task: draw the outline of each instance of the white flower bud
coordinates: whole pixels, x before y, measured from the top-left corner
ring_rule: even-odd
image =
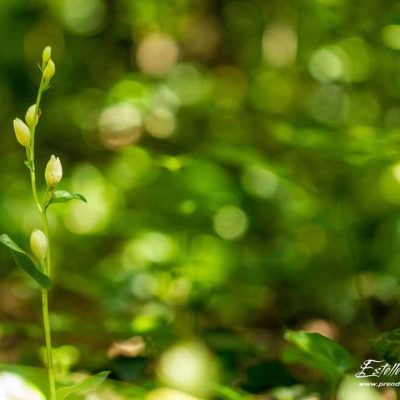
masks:
[[[32,233],[30,239],[30,244],[32,252],[37,259],[37,260],[42,261],[44,260],[47,254],[48,246],[48,241],[46,236],[41,230],[35,229]]]
[[[47,63],[47,64],[43,72],[43,77],[49,82],[54,75],[55,73],[55,66],[54,62],[50,59]]]
[[[42,54],[42,59],[44,63],[46,63],[50,60],[51,56],[51,48],[50,46],[46,46],[43,51]]]
[[[50,159],[47,164],[45,171],[45,178],[46,182],[49,187],[54,187],[61,181],[63,173],[62,168],[62,166],[59,158],[52,155]]]
[[[31,136],[30,131],[28,127],[23,121],[18,118],[14,119],[13,124],[14,129],[17,140],[22,146],[27,147],[30,145],[30,138]]]
[[[33,105],[29,107],[27,111],[25,116],[25,120],[27,124],[29,127],[33,127],[37,125],[38,120],[38,116],[36,116],[36,104],[33,104]]]

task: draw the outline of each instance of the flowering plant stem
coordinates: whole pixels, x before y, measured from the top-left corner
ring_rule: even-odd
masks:
[[[39,199],[37,185],[35,162],[35,132],[40,116],[40,104],[43,93],[49,88],[49,83],[55,72],[55,65],[51,57],[51,49],[48,45],[43,51],[41,68],[42,75],[35,104],[28,108],[25,117],[26,123],[18,118],[14,118],[13,125],[17,141],[26,149],[26,159],[25,164],[30,172],[31,187],[34,203],[40,215],[42,230],[34,229],[30,237],[31,255],[16,243],[6,234],[0,234],[0,243],[9,248],[17,265],[41,286],[43,322],[46,347],[46,356],[49,384],[50,400],[64,400],[72,394],[92,388],[106,380],[109,372],[105,371],[84,380],[73,385],[56,388],[49,310],[49,299],[48,292],[52,285],[52,269],[50,239],[47,215],[47,209],[51,204],[67,202],[71,200],[78,200],[86,202],[85,197],[78,193],[73,193],[63,190],[55,190],[62,177],[63,171],[60,159],[52,155],[47,163],[44,176],[46,183],[46,188],[42,202]]]
[[[42,290],[42,302],[43,318],[45,334],[46,346],[47,361],[48,367],[48,376],[50,392],[50,400],[56,400],[56,394],[55,377],[53,361],[52,352],[51,328],[49,317],[48,297],[48,293],[46,290]]]
[[[35,156],[34,149],[35,129],[37,124],[35,124],[30,128],[31,136],[31,144],[27,152],[28,162],[30,166],[30,173],[32,192],[33,198],[37,209],[41,216],[42,226],[44,232],[47,238],[48,246],[45,262],[41,262],[42,272],[51,278],[51,250],[48,223],[46,211],[46,207],[40,203],[38,196],[36,184]],[[54,366],[53,361],[52,348],[51,327],[49,315],[48,295],[48,291],[42,288],[42,306],[44,330],[45,334],[46,352],[49,384],[50,396],[50,400],[56,400],[56,390]],[[42,75],[42,77],[38,91],[34,115],[36,122],[39,118],[39,109],[40,103],[45,86],[45,81]]]

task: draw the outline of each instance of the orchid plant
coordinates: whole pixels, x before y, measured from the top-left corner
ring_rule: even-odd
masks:
[[[37,94],[36,102],[28,108],[25,117],[25,122],[18,118],[14,119],[13,126],[17,141],[26,151],[26,157],[25,164],[29,171],[33,199],[35,207],[40,215],[41,225],[40,229],[34,229],[30,237],[30,246],[31,252],[25,251],[6,234],[0,235],[0,242],[9,248],[17,265],[39,284],[41,288],[43,324],[46,348],[46,363],[48,374],[50,400],[63,400],[72,394],[83,390],[87,390],[104,381],[108,377],[108,372],[103,372],[95,376],[90,377],[74,385],[57,387],[53,358],[53,353],[48,294],[52,286],[52,269],[51,246],[47,213],[49,206],[56,203],[63,203],[74,199],[86,202],[85,198],[80,194],[56,189],[63,176],[62,165],[60,159],[52,154],[45,169],[44,175],[46,186],[41,201],[37,185],[37,179],[35,163],[35,133],[41,114],[40,105],[43,93],[50,88],[50,83],[56,71],[55,64],[51,57],[51,47],[47,46],[42,53],[42,61],[40,66],[41,78]]]

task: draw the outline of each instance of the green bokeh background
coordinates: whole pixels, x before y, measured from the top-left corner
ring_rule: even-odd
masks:
[[[375,332],[396,328],[400,323],[398,309],[400,265],[400,7],[397,1],[306,0],[302,1],[208,0],[1,0],[0,5],[0,229],[27,248],[30,233],[40,222],[33,206],[23,151],[16,142],[11,125],[34,101],[40,76],[37,65],[43,47],[51,44],[57,71],[50,90],[45,94],[37,137],[38,171],[42,171],[51,153],[60,157],[65,170],[61,188],[81,192],[88,200],[88,206],[77,202],[52,206],[50,216],[55,265],[55,286],[50,295],[55,346],[70,344],[80,353],[72,368],[92,372],[110,369],[114,378],[146,387],[155,384],[155,365],[164,351],[178,342],[196,338],[209,348],[220,364],[220,382],[256,394],[278,386],[291,386],[299,377],[279,363],[283,333],[286,328],[315,330],[336,338],[360,359],[371,352],[367,339]],[[41,366],[38,350],[42,343],[39,288],[14,266],[8,250],[0,250],[0,363]],[[145,340],[146,350],[135,357],[109,357],[110,345],[139,336]]]

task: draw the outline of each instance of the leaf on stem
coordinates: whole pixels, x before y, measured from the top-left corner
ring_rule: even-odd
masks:
[[[25,253],[25,251],[20,248],[7,234],[3,234],[1,235],[0,236],[0,243],[1,243],[8,247],[12,250],[21,253]]]
[[[33,172],[33,168],[32,161],[25,160],[24,163],[27,168],[32,172]]]
[[[39,270],[35,265],[30,255],[23,250],[8,236],[8,235],[4,234],[0,236],[0,242],[6,246],[10,249],[13,257],[18,267],[22,269],[44,289],[49,290],[52,284],[51,279],[46,275],[39,271]]]
[[[76,393],[87,391],[92,389],[106,380],[110,372],[108,371],[104,371],[96,375],[88,378],[76,384],[60,388],[57,391],[57,400],[64,400],[69,396]]]
[[[46,206],[46,209],[50,204],[55,203],[62,203],[67,202],[74,199],[82,201],[86,203],[87,203],[87,201],[85,197],[78,193],[63,191],[65,190],[57,190],[59,191],[54,191],[51,198]]]
[[[320,371],[324,375],[331,381],[336,381],[342,377],[352,366],[354,362],[352,357],[346,349],[336,342],[320,334],[301,331],[287,331],[284,338],[289,341],[294,347],[285,350],[283,354],[283,361],[289,363],[299,363]]]

